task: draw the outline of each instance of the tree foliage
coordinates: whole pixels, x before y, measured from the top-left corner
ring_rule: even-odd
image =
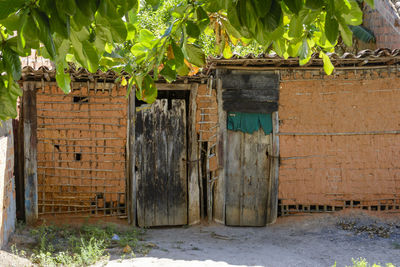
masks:
[[[129,73],[129,77],[121,77],[121,83],[128,86],[128,91],[135,87],[137,99],[153,102],[158,94],[153,81],[161,76],[170,83],[179,75],[195,75],[206,62],[206,54],[219,54],[229,57],[235,52],[246,52],[246,47],[250,47],[255,51],[275,52],[282,57],[300,57],[300,64],[307,64],[313,52],[319,52],[324,64],[325,71],[330,74],[334,68],[325,52],[332,52],[340,35],[347,45],[352,46],[352,32],[349,26],[361,25],[362,13],[357,0],[202,0],[198,1],[184,0],[33,0],[0,0],[1,63],[0,68],[0,119],[4,120],[16,116],[16,100],[22,93],[16,82],[20,79],[21,69],[20,56],[28,56],[34,48],[56,64],[56,81],[66,94],[70,91],[70,75],[64,71],[68,66],[68,62],[75,62],[92,72],[102,69],[112,69]],[[374,0],[365,0],[372,7]]]

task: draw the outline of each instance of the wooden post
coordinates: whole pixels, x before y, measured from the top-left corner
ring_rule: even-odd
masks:
[[[214,196],[215,194],[214,203],[214,221],[225,225],[225,205],[226,185],[225,181],[226,177],[226,161],[227,157],[226,153],[227,131],[227,112],[223,109],[222,90],[222,81],[218,74],[218,70],[217,69],[216,88],[217,92],[218,114],[219,124],[218,141],[218,145],[217,149],[218,153],[219,169],[218,179],[215,185]]]
[[[128,113],[127,142],[127,160],[126,164],[127,172],[127,196],[128,220],[129,224],[136,225],[136,173],[135,169],[136,163],[135,135],[136,112],[135,101],[135,88],[132,88],[129,96],[128,103]]]
[[[269,189],[270,193],[268,197],[267,208],[267,224],[271,224],[275,222],[277,218],[278,207],[278,203],[279,171],[279,153],[280,155],[279,148],[279,122],[278,111],[272,113],[273,134],[272,135],[272,162],[270,170]]]
[[[38,216],[37,170],[37,120],[36,97],[36,88],[34,83],[26,82],[23,85],[23,98],[22,102],[23,126],[24,146],[23,150],[24,158],[24,177],[25,199],[25,218],[27,224],[32,224],[37,220]]]
[[[200,222],[200,184],[201,182],[198,175],[198,166],[200,162],[198,158],[198,146],[196,128],[196,110],[197,108],[196,101],[198,86],[197,82],[191,85],[190,98],[189,100],[188,133],[189,140],[188,145],[188,173],[188,224],[192,225]]]

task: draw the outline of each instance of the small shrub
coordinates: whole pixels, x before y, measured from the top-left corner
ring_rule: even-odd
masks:
[[[353,265],[349,266],[345,266],[348,267],[395,267],[392,263],[388,263],[384,265],[376,264],[375,263],[372,265],[368,264],[367,260],[364,258],[359,258],[357,259],[352,259],[352,261]],[[336,261],[335,264],[331,267],[336,267]]]
[[[30,254],[30,260],[40,266],[89,266],[108,256],[106,252],[108,247],[117,245],[122,248],[129,245],[132,250],[141,251],[137,244],[139,239],[138,236],[144,233],[134,228],[127,230],[118,230],[114,224],[109,224],[104,227],[96,225],[90,225],[86,224],[79,228],[75,228],[67,226],[60,227],[52,225],[43,225],[30,231],[30,233],[35,239],[37,243],[36,248]],[[21,254],[26,255],[25,251],[17,249],[16,244],[10,247],[13,254],[19,255]],[[112,240],[113,235],[118,235],[119,238]],[[132,251],[132,258],[136,254]],[[122,254],[124,259],[126,254]]]

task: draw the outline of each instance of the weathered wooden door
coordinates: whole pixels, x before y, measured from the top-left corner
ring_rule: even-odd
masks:
[[[270,173],[270,160],[268,156],[271,151],[271,135],[266,135],[261,128],[252,134],[245,133],[240,131],[234,131],[228,130],[227,150],[226,205],[226,224],[233,226],[265,226],[267,213],[268,188]]]
[[[181,225],[187,224],[187,182],[186,159],[187,154],[186,143],[186,107],[184,99],[159,99],[149,107],[144,106],[138,108],[136,120],[136,177],[137,199],[137,218],[139,227],[148,226]]]

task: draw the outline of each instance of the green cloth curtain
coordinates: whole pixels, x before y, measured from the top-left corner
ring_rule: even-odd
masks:
[[[250,113],[234,112],[228,112],[227,126],[229,130],[240,131],[251,134],[259,130],[260,126],[266,135],[270,134],[272,131],[272,118],[271,114]]]

